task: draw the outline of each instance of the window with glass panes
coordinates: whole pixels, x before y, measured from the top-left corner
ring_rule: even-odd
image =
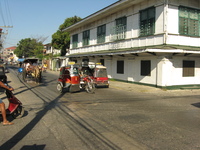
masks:
[[[196,36],[200,36],[200,10],[190,8],[181,6],[179,8],[179,33],[182,35]]]
[[[105,42],[106,30],[106,25],[100,25],[102,26],[98,26],[97,31],[97,43],[104,43]]]
[[[90,30],[87,30],[83,32],[83,46],[88,45],[89,45],[90,34]]]
[[[78,34],[76,34],[72,36],[72,44],[73,48],[79,47],[78,46]]]
[[[155,33],[155,7],[151,7],[144,10],[141,10],[140,13],[140,36],[154,35],[153,34]]]

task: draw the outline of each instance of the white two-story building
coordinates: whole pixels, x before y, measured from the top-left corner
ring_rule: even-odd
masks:
[[[70,32],[71,36],[70,52],[67,56],[69,59],[80,63],[84,61],[97,62],[103,63],[108,69],[109,78],[131,82],[151,85],[159,87],[172,88],[182,86],[200,85],[200,0],[120,0],[108,6],[85,18],[81,21],[71,26],[67,27],[64,31]]]

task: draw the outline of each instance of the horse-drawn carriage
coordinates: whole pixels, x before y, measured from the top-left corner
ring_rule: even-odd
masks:
[[[30,59],[25,59],[23,62],[22,68],[23,68],[22,76],[24,81],[28,81],[29,80],[37,82],[35,83],[40,83],[42,79],[42,70],[39,64],[38,63],[38,59],[28,58]]]

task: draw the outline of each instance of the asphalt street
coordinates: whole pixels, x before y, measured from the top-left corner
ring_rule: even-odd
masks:
[[[49,103],[52,105],[47,105],[46,101],[42,101],[36,93],[31,89],[25,85],[19,80],[17,80],[16,73],[11,68],[9,73],[7,74],[9,83],[15,89],[14,93],[17,98],[22,102],[25,108],[25,113],[22,118],[13,120],[11,116],[8,117],[9,120],[14,122],[14,125],[6,126],[0,125],[0,150],[53,150],[63,150],[72,149],[77,150],[81,149],[80,146],[76,145],[76,139],[73,143],[66,142],[71,138],[67,136],[71,129],[69,127],[62,123],[62,119],[59,114],[59,110],[58,112],[53,111],[55,107],[55,102]],[[200,90],[195,89],[193,90],[164,90],[152,87],[140,85],[121,82],[115,81],[110,81],[110,87],[120,91],[124,91],[129,92],[132,94],[136,94],[147,97],[149,96],[157,98],[157,96],[164,97],[184,97],[197,96],[198,99]],[[124,142],[128,144],[130,140],[131,145],[123,146],[119,147],[120,140],[114,137],[110,137],[110,140],[115,141],[118,146],[110,145],[110,149],[115,149],[119,150],[123,149],[131,150],[129,149],[138,150],[148,149],[148,147],[136,141],[134,142],[132,139],[124,139]],[[193,104],[196,112],[200,111],[200,102],[196,101],[197,102]],[[200,149],[200,144],[195,146],[190,149]],[[136,115],[140,118],[141,123],[146,119],[141,116]],[[47,73],[55,74],[58,75],[58,72],[48,71]],[[1,95],[5,101],[6,103],[6,99],[5,95]],[[98,134],[94,130],[93,133]],[[123,140],[123,133],[121,140]],[[200,117],[196,116],[199,120]],[[98,149],[104,149],[102,148],[95,148]],[[119,112],[123,114],[123,111]],[[108,137],[110,135],[104,135]],[[168,117],[170,116],[162,115]],[[98,124],[95,125],[98,126]]]

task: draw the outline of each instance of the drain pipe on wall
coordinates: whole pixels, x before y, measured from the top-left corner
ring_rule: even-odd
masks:
[[[167,30],[168,24],[168,6],[169,6],[168,2],[169,4],[168,0],[164,0],[164,11],[163,15],[164,19],[164,24],[163,22],[164,26],[164,44],[167,44],[168,34],[168,28]]]

